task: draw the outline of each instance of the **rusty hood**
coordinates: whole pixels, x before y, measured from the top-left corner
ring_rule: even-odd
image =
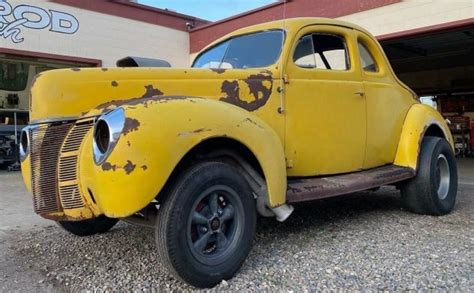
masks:
[[[270,98],[274,89],[275,77],[270,70],[255,69],[235,70],[222,70],[184,68],[186,69],[166,68],[74,68],[49,71],[36,76],[30,95],[30,116],[32,123],[52,119],[72,119],[99,114],[111,108],[145,99],[169,99],[173,97],[187,96],[214,99],[233,104],[249,111],[255,111],[264,107]]]

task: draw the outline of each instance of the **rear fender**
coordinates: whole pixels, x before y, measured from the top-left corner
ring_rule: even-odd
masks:
[[[418,158],[422,140],[428,128],[434,125],[441,129],[445,138],[453,149],[453,139],[450,131],[444,119],[438,111],[426,105],[420,104],[414,104],[409,110],[404,123],[396,155],[394,164],[400,166],[409,167],[417,170]]]

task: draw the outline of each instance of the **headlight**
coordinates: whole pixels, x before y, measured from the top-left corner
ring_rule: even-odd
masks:
[[[97,121],[95,125],[93,137],[93,150],[95,163],[98,165],[102,164],[108,157],[112,151],[116,144],[123,130],[125,123],[125,114],[123,108],[118,108],[110,112],[101,116]]]
[[[29,137],[29,127],[24,127],[21,132],[20,141],[19,152],[20,156],[20,160],[22,161],[28,156],[30,145],[29,147],[30,142]]]

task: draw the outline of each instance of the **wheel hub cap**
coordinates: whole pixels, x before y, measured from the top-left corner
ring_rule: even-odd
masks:
[[[188,242],[191,252],[196,259],[202,263],[215,265],[226,261],[235,249],[240,238],[243,232],[243,220],[239,215],[243,214],[242,204],[238,201],[239,197],[237,193],[228,187],[220,185],[216,185],[204,191],[197,197],[189,215],[187,236]]]
[[[448,162],[446,157],[442,154],[441,153],[438,157],[437,161],[436,170],[437,183],[438,187],[437,192],[439,199],[444,200],[447,196],[449,192],[450,182],[450,171]]]
[[[220,227],[221,224],[219,219],[217,217],[215,218],[211,221],[211,228],[213,231],[217,231]]]

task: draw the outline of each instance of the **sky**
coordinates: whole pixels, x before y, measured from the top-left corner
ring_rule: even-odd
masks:
[[[276,2],[276,0],[138,0],[139,3],[160,8],[165,8],[181,13],[212,21],[216,21],[243,12],[271,3]]]

